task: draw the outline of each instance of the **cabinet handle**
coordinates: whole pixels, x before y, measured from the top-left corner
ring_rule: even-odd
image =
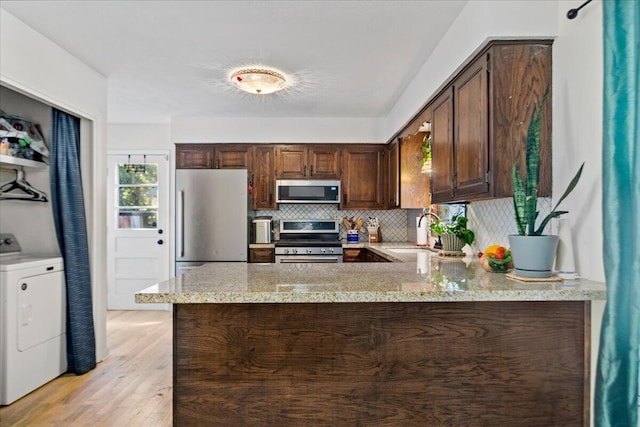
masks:
[[[346,206],[347,200],[347,195],[345,192],[343,195],[343,202]]]
[[[272,204],[272,193],[269,193],[269,201],[268,203],[270,207]]]
[[[310,176],[313,176],[313,165],[311,165],[310,168]]]
[[[307,165],[304,165],[303,171],[303,175],[306,176],[307,176]]]

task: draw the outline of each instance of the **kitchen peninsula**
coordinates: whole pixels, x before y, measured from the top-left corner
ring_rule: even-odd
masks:
[[[430,252],[406,253],[382,245],[369,247],[396,262],[343,264],[268,264],[218,263],[205,266],[136,294],[136,303],[174,303],[174,425],[300,425],[329,426],[380,425],[427,426],[436,425],[583,426],[589,424],[590,301],[605,299],[604,284],[582,280],[557,283],[520,283],[481,269],[476,259],[444,259]]]

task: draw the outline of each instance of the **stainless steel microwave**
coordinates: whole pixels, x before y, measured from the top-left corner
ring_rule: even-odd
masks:
[[[341,184],[339,180],[276,180],[276,203],[318,203],[337,204],[340,202]]]

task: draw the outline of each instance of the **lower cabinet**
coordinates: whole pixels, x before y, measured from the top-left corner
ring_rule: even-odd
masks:
[[[249,248],[249,263],[275,263],[275,248]]]
[[[365,248],[354,248],[350,249],[343,249],[343,262],[390,262],[389,260],[382,256],[376,253]]]

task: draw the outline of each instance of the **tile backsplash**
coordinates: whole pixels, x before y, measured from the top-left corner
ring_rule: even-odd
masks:
[[[486,247],[492,244],[497,244],[508,247],[508,234],[517,234],[517,230],[514,217],[514,210],[512,198],[503,198],[469,203],[467,207],[467,215],[469,219],[468,227],[474,231],[476,236],[474,251],[482,250]],[[538,206],[540,213],[538,217],[541,221],[551,210],[551,198],[538,198]],[[548,228],[547,233],[553,234],[554,230]],[[553,223],[550,227],[554,227]]]
[[[383,242],[404,242],[408,240],[407,235],[407,211],[399,209],[391,210],[339,210],[337,205],[327,204],[280,204],[278,210],[270,210],[256,211],[255,216],[272,216],[274,223],[274,227],[277,227],[277,221],[281,219],[336,219],[340,220],[344,217],[360,217],[364,220],[365,226],[368,217],[377,217],[379,221]],[[368,241],[368,236],[366,230],[359,232],[359,241]],[[346,232],[343,226],[340,224],[340,239],[346,239]]]
[[[253,212],[257,216],[272,216],[276,228],[280,219],[336,219],[340,220],[344,217],[361,217],[366,223],[367,217],[378,217],[381,229],[383,242],[415,242],[415,218],[422,210],[406,210],[402,209],[388,210],[339,210],[337,205],[325,204],[280,204],[278,210],[267,210]],[[472,202],[466,205],[469,222],[468,227],[475,232],[476,238],[472,248],[475,253],[491,244],[497,244],[508,246],[508,235],[517,233],[514,217],[513,203],[511,198],[500,199]],[[539,218],[544,218],[551,210],[551,198],[538,198],[538,206],[540,211]],[[359,241],[368,241],[366,229],[360,231]],[[346,239],[346,231],[340,224],[340,239]],[[555,225],[552,220],[551,228],[546,232],[553,234]]]

